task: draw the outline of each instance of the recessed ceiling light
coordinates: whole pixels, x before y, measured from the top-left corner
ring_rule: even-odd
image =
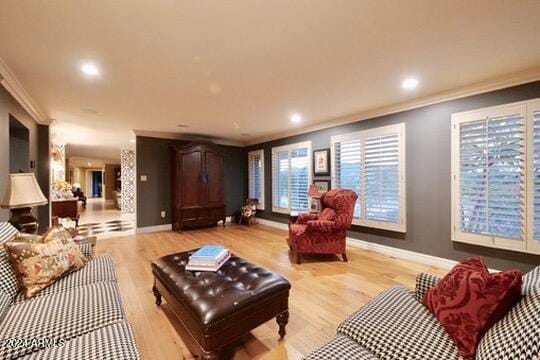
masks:
[[[250,136],[252,135],[249,133],[241,133],[240,135],[245,137]]]
[[[291,114],[289,118],[291,122],[296,124],[301,122],[302,120],[302,116],[300,114],[296,113],[292,114]]]
[[[83,63],[81,67],[81,71],[86,75],[90,77],[95,77],[100,75],[100,69],[93,63]]]
[[[402,88],[406,90],[410,90],[414,89],[418,86],[419,82],[418,79],[411,77],[410,78],[406,78],[402,83]]]
[[[186,128],[189,126],[185,124],[177,124],[176,126],[179,128]]]
[[[89,165],[87,166],[92,166],[92,163],[90,162],[86,163]]]

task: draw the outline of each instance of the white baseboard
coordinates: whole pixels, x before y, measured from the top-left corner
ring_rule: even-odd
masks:
[[[448,259],[425,254],[403,249],[379,244],[353,238],[347,237],[347,244],[350,246],[380,253],[388,256],[411,261],[443,269],[449,269],[455,266],[459,262]]]
[[[164,224],[160,225],[142,227],[138,227],[136,230],[137,235],[138,234],[151,233],[155,232],[168,231],[172,230],[172,224]]]
[[[270,226],[276,228],[284,230],[288,230],[288,224],[278,222],[270,220],[259,218],[257,218],[258,223],[264,225]]]
[[[377,252],[389,256],[401,259],[412,261],[426,265],[444,269],[449,269],[456,265],[457,261],[452,260],[420,253],[412,251],[379,244],[353,238],[347,237],[347,244],[352,247],[360,248],[365,250]],[[285,230],[288,230],[288,225],[283,223],[265,219],[257,218],[259,223],[265,225]]]
[[[151,233],[155,232],[168,231],[172,230],[172,224],[163,224],[161,225],[150,226],[144,227],[138,227],[136,231],[137,234]],[[232,217],[230,217],[232,216],[226,217],[226,222],[232,222]]]

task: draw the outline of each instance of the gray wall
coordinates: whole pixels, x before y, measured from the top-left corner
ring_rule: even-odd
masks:
[[[136,157],[137,165],[136,169],[137,177],[137,226],[141,227],[172,223],[171,212],[171,159],[170,146],[179,146],[190,143],[185,141],[137,136],[136,142]],[[241,207],[246,197],[245,185],[246,163],[246,154],[243,148],[231,146],[221,146],[227,154],[224,161],[224,177],[225,203],[228,216]],[[163,209],[167,212],[166,217],[161,219],[160,213]],[[141,175],[147,175],[147,182],[141,182]]]
[[[459,260],[469,256],[481,255],[486,258],[488,266],[499,269],[517,268],[527,270],[540,264],[540,256],[470,245],[454,243],[450,240],[451,220],[451,114],[457,112],[540,97],[540,81],[519,86],[424,107],[399,113],[366,120],[250,146],[247,150],[265,149],[265,211],[260,213],[260,217],[281,222],[287,222],[287,217],[272,213],[271,174],[271,148],[275,146],[311,140],[313,150],[330,148],[330,136],[376,127],[404,122],[406,126],[406,186],[407,208],[407,234],[402,234],[354,226],[349,236],[367,241],[450,259]],[[247,174],[244,185],[247,189]],[[322,179],[326,177],[316,177]]]
[[[31,117],[9,93],[0,85],[0,197],[3,197],[6,187],[7,176],[10,172],[10,149],[9,132],[10,116],[14,117],[24,126],[29,130],[29,160],[36,160],[36,168],[29,170],[35,172],[39,183],[45,195],[48,197],[48,176],[49,172],[48,167],[48,126],[39,126]],[[41,227],[48,225],[49,219],[49,213],[48,206],[42,206],[32,211],[38,218]],[[0,209],[0,221],[5,221],[9,219],[10,215],[10,210]],[[28,165],[25,169],[30,169]]]

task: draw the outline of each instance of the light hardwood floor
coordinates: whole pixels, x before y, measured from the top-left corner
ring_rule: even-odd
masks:
[[[386,288],[396,285],[414,287],[415,274],[420,271],[443,275],[445,271],[427,266],[349,247],[348,251],[349,263],[343,263],[335,256],[309,256],[301,266],[294,264],[285,241],[286,231],[260,225],[250,227],[229,225],[206,229],[186,231],[182,233],[165,232],[99,240],[95,250],[97,254],[109,253],[115,261],[120,290],[128,318],[133,326],[138,346],[143,359],[193,359],[175,330],[178,324],[165,302],[160,308],[154,304],[154,298],[151,291],[153,279],[150,266],[151,261],[163,255],[195,248],[205,244],[222,244],[241,257],[282,275],[290,281],[292,285],[289,303],[290,317],[285,340],[278,341],[278,326],[274,320],[261,325],[234,345],[234,359],[297,359],[323,344],[334,336],[337,325],[377,294]]]

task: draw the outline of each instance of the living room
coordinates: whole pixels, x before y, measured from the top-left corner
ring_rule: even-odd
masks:
[[[257,1],[95,2],[69,1],[49,2],[0,0],[0,201],[0,359],[536,359],[540,350],[540,146],[540,43],[538,1],[292,1]]]

